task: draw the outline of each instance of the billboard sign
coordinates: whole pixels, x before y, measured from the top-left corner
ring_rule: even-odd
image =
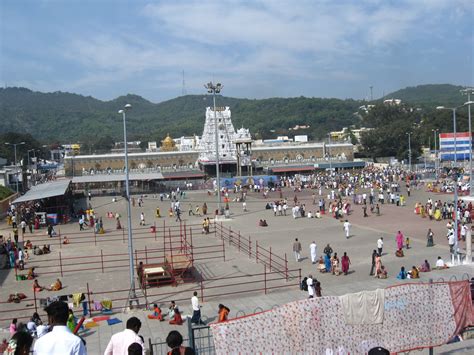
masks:
[[[441,161],[453,161],[456,153],[456,160],[459,161],[469,160],[471,152],[470,145],[469,132],[460,132],[456,134],[456,147],[455,149],[454,133],[443,133],[439,134],[440,150],[440,157]]]

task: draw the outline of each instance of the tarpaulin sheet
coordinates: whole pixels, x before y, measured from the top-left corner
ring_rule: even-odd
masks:
[[[320,354],[330,353],[339,354],[364,354],[376,346],[381,346],[392,352],[400,352],[420,348],[445,344],[464,327],[473,324],[473,311],[468,281],[426,284],[418,283],[398,285],[385,289],[384,315],[382,324],[346,325],[340,297],[323,297],[292,302],[272,310],[222,323],[211,324],[211,329],[217,354],[291,353]]]

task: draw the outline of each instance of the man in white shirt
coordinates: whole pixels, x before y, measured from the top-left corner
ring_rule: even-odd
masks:
[[[452,254],[454,253],[455,239],[454,229],[452,227],[448,232],[448,242],[450,249],[450,253]]]
[[[345,220],[344,225],[343,223],[343,228],[345,232],[346,239],[348,239],[350,235],[350,230],[351,224],[347,221],[349,220]]]
[[[314,240],[310,245],[310,253],[312,264],[314,264],[316,263],[317,253],[317,246]]]
[[[443,269],[447,268],[447,267],[444,262],[442,258],[439,255],[436,263],[437,270],[438,269]]]
[[[201,319],[201,312],[199,302],[196,291],[194,291],[193,296],[191,299],[193,314],[191,319],[191,323],[196,324],[204,324]]]
[[[309,298],[314,298],[315,291],[314,287],[314,283],[313,280],[312,275],[309,275],[306,281],[308,290]]]
[[[87,353],[85,346],[82,339],[72,333],[66,325],[69,313],[68,305],[65,302],[57,301],[50,304],[45,310],[48,315],[48,321],[52,330],[48,333],[37,339],[34,345],[34,355],[86,355]]]
[[[136,317],[132,317],[127,320],[126,329],[112,336],[105,350],[104,355],[128,355],[128,348],[131,344],[136,343],[140,344],[142,347],[143,355],[145,355],[145,351],[143,339],[138,335],[138,333],[141,327],[141,321]]]
[[[383,237],[380,237],[377,241],[378,255],[380,256],[382,255],[383,247]]]

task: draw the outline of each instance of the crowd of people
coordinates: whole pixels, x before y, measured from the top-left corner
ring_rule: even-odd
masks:
[[[80,334],[83,319],[79,322],[67,303],[59,300],[51,302],[45,309],[48,319],[44,324],[36,311],[25,325],[14,318],[9,326],[10,340],[4,339],[0,347],[0,353],[11,355],[21,354],[28,355],[33,347],[34,354],[43,355],[61,355],[65,354],[78,355],[83,355],[87,353],[86,341]],[[110,339],[104,352],[105,355],[125,354],[142,355],[146,353],[144,339],[139,333],[142,323],[137,317],[130,317],[126,323],[126,329],[113,335]],[[148,315],[148,319],[163,321],[167,315],[170,325],[183,325],[184,319],[180,310],[174,301],[170,302],[166,316],[158,305],[154,303],[152,314]],[[170,354],[194,354],[193,349],[182,346],[183,339],[179,331],[173,330],[168,335],[166,341],[170,349]],[[192,324],[202,325],[201,307],[195,291],[191,298],[191,306],[194,313],[189,317]],[[217,312],[217,322],[224,322],[228,320],[230,309],[223,304],[219,304]]]

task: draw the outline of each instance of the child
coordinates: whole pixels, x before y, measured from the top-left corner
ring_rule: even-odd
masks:
[[[406,237],[405,243],[406,245],[406,249],[409,249],[410,247],[410,241],[409,237]]]

